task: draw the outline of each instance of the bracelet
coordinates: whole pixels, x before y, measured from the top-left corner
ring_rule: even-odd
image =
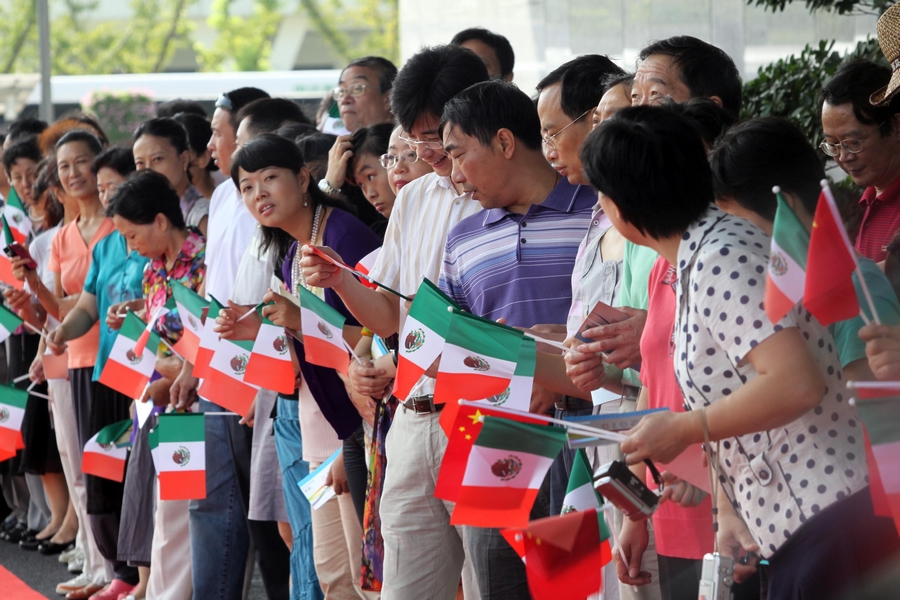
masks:
[[[330,183],[323,177],[318,183],[319,189],[325,193],[331,195],[336,195],[340,194],[340,188],[336,188],[332,187]]]
[[[374,335],[372,331],[365,327],[362,327],[360,332],[362,336],[369,337],[374,337]]]

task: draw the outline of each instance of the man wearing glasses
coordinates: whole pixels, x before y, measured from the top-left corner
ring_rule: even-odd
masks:
[[[820,95],[820,113],[825,140],[819,147],[848,174],[858,186],[865,188],[860,203],[864,211],[855,247],[863,255],[877,262],[884,260],[887,254],[887,247],[900,226],[900,127],[897,115],[900,110],[900,101],[895,97],[884,105],[872,106],[869,96],[889,84],[892,70],[869,61],[857,60],[842,66],[824,86]]]

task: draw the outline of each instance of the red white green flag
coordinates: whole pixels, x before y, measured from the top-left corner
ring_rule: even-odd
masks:
[[[23,320],[14,313],[1,305],[0,307],[0,343],[6,340],[16,329],[22,325]]]
[[[460,399],[478,400],[504,393],[509,386],[515,372],[523,335],[520,331],[467,313],[453,311],[436,380],[434,403],[455,402]]]
[[[270,320],[261,316],[262,321],[259,332],[253,343],[249,361],[244,376],[244,382],[256,385],[263,388],[286,394],[292,393],[295,388],[296,375],[290,352],[290,341],[283,327],[277,326]]]
[[[156,350],[159,344],[159,336],[155,333],[148,333],[148,343],[138,354],[135,350],[138,341],[145,331],[146,324],[130,310],[126,316],[121,327],[117,333],[112,349],[100,375],[99,382],[131,398],[140,398],[155,369],[156,361]]]
[[[146,347],[151,338],[151,335],[154,331],[157,321],[170,311],[168,308],[164,306],[158,308],[152,315],[145,327],[144,331],[140,335],[133,348],[134,354],[141,355]],[[157,337],[156,345],[151,347],[154,351],[158,348],[159,341]]]
[[[218,316],[224,305],[215,298],[210,296],[207,315],[203,324],[203,328],[199,343],[193,370],[193,376],[200,378],[205,377],[216,348],[220,338],[219,334],[214,331],[216,317]]]
[[[25,409],[29,395],[27,391],[8,385],[0,384],[0,454],[15,454],[16,451],[25,447],[21,432]]]
[[[772,324],[777,324],[802,299],[806,280],[806,263],[810,240],[808,232],[786,201],[780,191],[777,191],[777,208],[773,228],[764,302],[765,310]]]
[[[459,408],[454,422],[448,432],[448,443],[442,459],[440,470],[434,493],[435,497],[452,502],[456,501],[464,478],[470,452],[481,431],[486,416],[503,418],[521,423],[527,423],[539,425],[544,423],[525,412],[512,414],[493,409],[490,405],[472,405],[460,406],[456,404]],[[454,403],[450,403],[441,413],[446,413]]]
[[[370,271],[374,266],[381,249],[380,247],[374,250],[359,261],[355,268],[355,270],[365,275],[369,275]],[[365,286],[374,289],[378,289],[377,285],[364,278],[360,278],[359,281]]]
[[[447,308],[459,309],[454,302],[442,292],[429,280],[425,279],[417,290],[399,337],[400,345],[398,352],[398,362],[393,393],[398,399],[405,400],[417,382],[440,355],[444,348],[445,340],[450,323],[451,315]]]
[[[0,280],[9,285],[18,289],[24,289],[24,283],[14,277],[11,259],[7,256],[5,252],[0,252]],[[10,227],[6,220],[6,217],[0,214],[0,223],[2,223],[4,242],[4,247],[7,247],[15,241],[14,236]]]
[[[825,187],[822,192],[818,201],[812,229],[806,267],[806,278],[803,301],[804,305],[824,326],[852,318],[861,313],[852,276],[858,267],[855,252],[841,220],[839,212],[829,189]]]
[[[349,362],[348,352],[343,340],[343,328],[346,318],[313,293],[301,286],[298,288],[301,311],[301,322],[305,359],[312,364],[335,369],[346,374]]]
[[[174,346],[175,351],[179,353],[184,359],[196,366],[198,350],[203,331],[204,309],[208,309],[209,303],[195,292],[182,284],[177,282],[172,282],[172,292],[178,314],[183,326],[183,335]]]
[[[529,520],[529,514],[544,478],[554,460],[565,444],[566,436],[564,429],[520,423],[503,418],[487,417],[470,452],[462,482],[451,518],[451,524],[481,527],[525,527]]]
[[[130,436],[133,422],[130,418],[110,425],[102,429],[86,443],[83,450],[82,467],[83,472],[88,474],[122,483],[124,478],[128,449],[131,445]]]
[[[34,227],[18,194],[14,188],[10,188],[10,193],[6,199],[4,204],[2,213],[10,228],[14,239],[23,245]]]
[[[866,450],[871,492],[876,509],[876,514],[893,517],[895,525],[900,533],[900,382],[854,382],[858,400],[856,404],[866,430]]]
[[[253,340],[235,340],[221,339],[216,343],[215,350],[198,391],[200,396],[222,407],[244,416],[248,414],[259,388],[243,381],[253,345]]]
[[[158,479],[160,498],[164,500],[186,500],[206,498],[205,419],[203,413],[159,414],[157,426],[149,433],[149,442]]]
[[[502,530],[502,534],[525,563],[529,589],[534,600],[583,600],[601,591],[602,581],[602,567],[611,561],[611,549],[608,541],[609,533],[603,513],[595,510],[585,510],[541,519],[528,523],[526,527]]]
[[[591,470],[584,448],[578,448],[575,454],[568,484],[562,507],[561,514],[565,514],[574,511],[597,510],[602,506],[603,502],[593,485],[592,468]]]
[[[536,342],[531,338],[523,336],[520,343],[519,352],[513,376],[508,386],[504,391],[478,402],[488,406],[502,407],[527,413],[530,407],[536,361]],[[440,422],[446,434],[450,436],[455,423],[460,406],[457,401],[449,401],[441,413]]]

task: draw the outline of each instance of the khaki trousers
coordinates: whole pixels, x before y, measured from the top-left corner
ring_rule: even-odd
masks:
[[[87,513],[87,501],[83,475],[81,468],[82,450],[78,445],[77,427],[73,405],[72,389],[68,380],[52,379],[48,381],[50,404],[60,457],[70,497],[79,522],[79,527],[76,539],[76,545],[82,548],[84,553],[84,572],[91,575],[94,583],[104,585],[112,580],[114,576],[112,566],[102,555],[95,540]]]
[[[151,553],[151,567],[146,596],[147,600],[191,600],[193,591],[192,578],[191,546],[189,524],[188,501],[172,500],[161,500],[159,496],[159,486],[155,483],[154,490],[156,505]]]

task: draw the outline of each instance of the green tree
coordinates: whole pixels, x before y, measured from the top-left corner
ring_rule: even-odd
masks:
[[[358,0],[351,6],[345,6],[343,0],[299,0],[299,5],[308,16],[313,26],[325,39],[336,54],[343,59],[348,61],[361,56],[372,55],[382,56],[395,62],[399,61],[399,43],[398,0]],[[352,29],[362,30],[369,32],[355,45],[346,31]]]
[[[819,10],[832,11],[842,14],[874,14],[879,15],[896,2],[893,0],[804,0],[807,8],[812,12]],[[748,4],[759,6],[776,11],[783,11],[787,4],[793,3],[793,0],[747,0]]]
[[[271,51],[272,41],[277,31],[282,15],[280,11],[281,5],[280,0],[253,0],[253,14],[248,17],[234,16],[231,11],[234,0],[213,0],[207,22],[219,34],[212,46],[208,47],[198,42],[193,45],[202,71],[215,71],[224,69],[242,71],[253,71],[266,70],[270,67],[268,61]]]

